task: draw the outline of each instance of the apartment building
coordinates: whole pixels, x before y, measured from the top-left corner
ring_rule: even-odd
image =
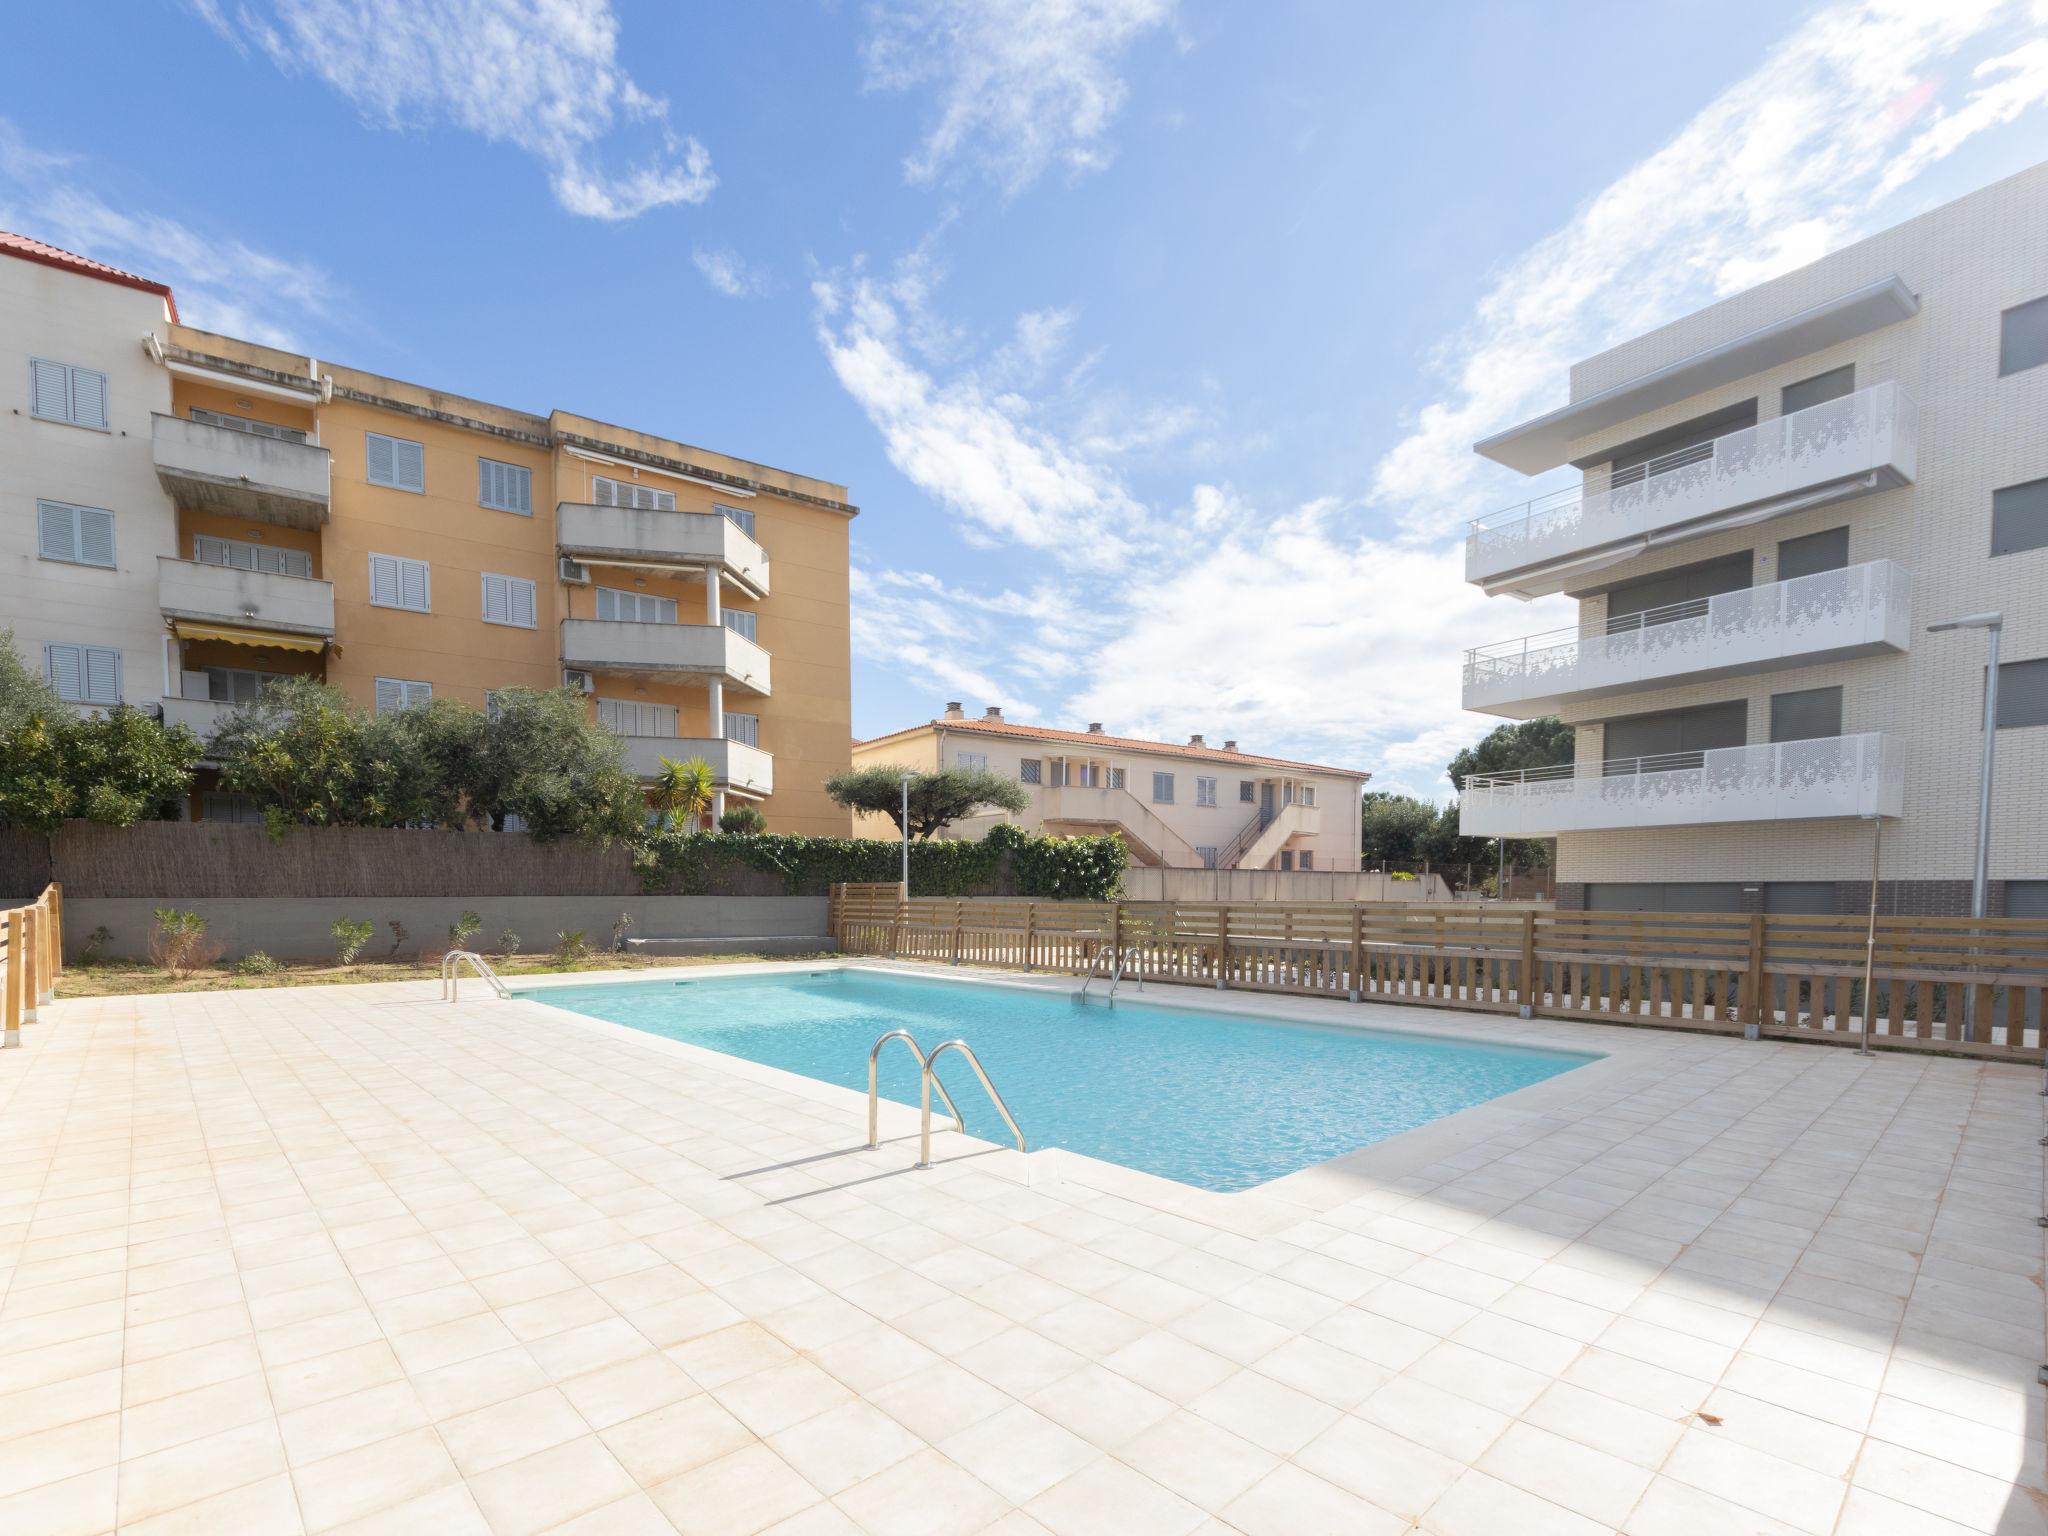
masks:
[[[1477,452],[1531,475],[1574,465],[1582,483],[1474,521],[1466,541],[1466,578],[1492,595],[1576,597],[1575,627],[1482,645],[1465,658],[1464,707],[1516,719],[1554,713],[1575,727],[1576,761],[1564,769],[1468,781],[1461,799],[1461,829],[1470,836],[1557,836],[1560,904],[1622,910],[1862,911],[1882,823],[1882,909],[1909,914],[1970,911],[1987,650],[1982,629],[1929,633],[1930,623],[1996,609],[2003,617],[1989,900],[1991,913],[2048,913],[2048,907],[2048,386],[2048,164],[2019,174],[1575,365],[1567,405],[1476,444]]]
[[[1370,773],[1242,753],[1234,740],[1211,748],[1199,734],[1180,745],[1109,735],[1099,722],[1077,731],[1006,721],[997,706],[969,718],[959,702],[949,702],[941,717],[853,745],[855,767],[890,765],[925,771],[946,767],[980,767],[1016,780],[1032,801],[1021,815],[998,813],[955,822],[946,836],[975,839],[1002,820],[1057,836],[1115,834],[1124,840],[1137,864],[1178,868],[1356,871],[1360,868],[1360,800]],[[855,836],[892,839],[900,834],[886,816],[856,816]]]
[[[485,709],[497,688],[571,686],[590,696],[593,715],[625,738],[629,763],[646,778],[667,758],[703,757],[714,767],[720,803],[757,803],[774,830],[845,836],[849,817],[824,794],[823,781],[849,764],[850,674],[847,488],[558,410],[539,416],[181,325],[169,289],[17,237],[0,236],[1,336],[13,351],[0,486],[1,619],[68,697],[86,706],[126,702],[206,733],[273,675],[314,674],[380,711],[445,696]],[[211,794],[199,813],[234,820],[249,808]]]

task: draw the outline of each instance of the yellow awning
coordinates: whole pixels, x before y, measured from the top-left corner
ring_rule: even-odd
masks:
[[[318,653],[324,650],[328,642],[322,637],[176,620],[171,625],[174,634],[182,640],[211,640],[252,647],[269,647]]]

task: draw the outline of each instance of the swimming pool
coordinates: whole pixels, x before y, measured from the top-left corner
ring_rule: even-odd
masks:
[[[884,1031],[907,1027],[926,1051],[957,1036],[972,1046],[1035,1149],[1055,1146],[1211,1190],[1235,1192],[1345,1153],[1583,1065],[1595,1056],[1298,1024],[1118,999],[1114,1008],[1036,989],[847,970],[547,988],[517,995],[864,1092],[869,1049]],[[964,1060],[949,1054],[937,1066],[972,1134],[1000,1143],[1009,1137]],[[918,1068],[899,1043],[883,1052],[879,1082],[884,1096],[913,1105],[918,1101]],[[934,1096],[935,1131],[944,1111]]]

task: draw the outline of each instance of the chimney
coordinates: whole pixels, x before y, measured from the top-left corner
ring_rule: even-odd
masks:
[[[1238,752],[1238,742],[1234,739],[1227,739],[1224,743],[1223,750],[1227,752]]]
[[[1090,722],[1087,727],[1087,733],[1092,734],[1104,734],[1104,725],[1100,722]]]
[[[961,701],[948,701],[945,705],[943,719],[954,720],[963,719],[965,715]]]
[[[1206,743],[1202,734],[1197,733],[1191,735],[1187,744],[1191,747],[1200,748],[1205,747]]]
[[[1003,716],[999,706],[987,706],[984,718],[988,721],[1001,723]]]

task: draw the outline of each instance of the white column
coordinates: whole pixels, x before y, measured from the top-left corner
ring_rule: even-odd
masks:
[[[714,675],[708,683],[707,711],[709,718],[709,736],[715,740],[722,740],[725,734],[722,679]],[[706,623],[712,626],[722,626],[720,572],[716,566],[708,566],[705,573],[706,593]],[[723,792],[717,796],[717,810],[723,812]]]
[[[705,574],[706,586],[706,623],[714,626],[722,623],[720,576],[718,567],[707,567]]]
[[[715,826],[726,810],[726,796],[723,788],[714,792],[712,811],[712,818]]]

